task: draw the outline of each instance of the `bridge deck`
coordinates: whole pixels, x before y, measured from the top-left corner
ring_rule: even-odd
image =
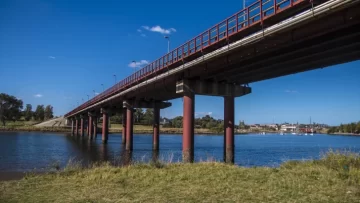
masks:
[[[180,97],[175,92],[175,83],[180,79],[186,78],[243,84],[327,66],[348,61],[359,59],[359,32],[356,28],[359,24],[359,6],[358,1],[352,1],[357,3],[352,7],[345,8],[340,12],[332,11],[315,17],[299,25],[285,29],[278,33],[264,36],[252,43],[235,50],[195,65],[188,69],[155,82],[150,85],[144,85],[113,100],[109,103],[116,103],[126,98],[133,98],[149,100],[168,100]],[[312,7],[309,2],[300,0],[294,1],[286,0],[269,7],[264,6],[272,1],[262,1],[262,5],[258,1],[234,15],[183,45],[175,49],[160,59],[155,61],[94,98],[65,115],[71,115],[112,96],[162,74],[195,59],[251,34],[260,31],[264,28],[288,18],[293,15]],[[277,8],[275,13],[265,13],[273,8]],[[239,18],[247,19],[245,25]],[[256,9],[259,9],[259,15],[256,15]],[[235,21],[235,28],[231,25]],[[327,1],[314,1],[318,3]]]

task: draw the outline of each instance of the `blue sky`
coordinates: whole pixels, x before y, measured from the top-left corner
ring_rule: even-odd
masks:
[[[201,0],[183,0],[178,4],[159,0],[115,1],[31,0],[1,0],[0,5],[0,91],[13,95],[34,106],[41,104],[52,104],[56,115],[62,115],[69,111],[84,99],[102,90],[102,83],[106,89],[114,84],[114,73],[118,81],[133,72],[131,61],[145,62],[154,60],[166,53],[168,44],[163,34],[170,35],[170,47],[174,48],[241,9],[242,3],[238,0],[227,0],[223,4]],[[311,115],[313,121],[333,125],[360,120],[360,60],[349,63],[250,84],[253,89],[252,94],[236,99],[236,109],[235,116],[236,122],[243,120],[248,123],[296,122],[308,122]],[[216,118],[223,118],[223,99],[218,97],[196,96],[196,115],[201,116],[209,113]],[[182,114],[182,99],[172,101],[173,107],[161,111],[162,116],[173,117]]]

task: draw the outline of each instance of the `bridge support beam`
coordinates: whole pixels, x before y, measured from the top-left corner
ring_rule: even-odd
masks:
[[[182,156],[183,162],[193,162],[194,160],[194,109],[195,95],[194,93],[189,91],[190,92],[185,92],[183,98],[183,127],[182,148]]]
[[[84,135],[84,123],[85,125],[84,117],[82,114],[80,117],[80,134],[82,138]]]
[[[224,157],[224,161],[227,163],[234,163],[234,96],[225,96],[224,99],[224,150],[225,152]]]
[[[102,120],[103,124],[102,122],[102,143],[107,143],[108,139],[109,126],[108,123],[109,119],[108,118],[108,113],[107,109],[101,108],[101,114],[103,115]]]
[[[122,144],[125,144],[126,142],[126,128],[127,118],[126,120],[127,116],[127,110],[128,109],[124,108],[122,110]]]
[[[159,151],[159,130],[160,114],[160,109],[155,107],[153,111],[153,117],[154,115],[153,122],[153,150],[155,151]]]
[[[96,116],[94,116],[93,119],[92,123],[93,121],[93,138],[96,139],[97,137],[97,123],[98,125],[97,121],[98,117]]]

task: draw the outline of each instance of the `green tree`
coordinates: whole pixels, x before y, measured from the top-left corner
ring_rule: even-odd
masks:
[[[146,109],[145,113],[143,115],[143,120],[144,124],[149,125],[151,125],[153,123],[154,113],[153,109],[151,107],[150,109]]]
[[[39,121],[43,121],[44,119],[45,114],[44,105],[38,105],[34,113],[35,120]]]
[[[135,123],[140,123],[141,119],[142,121],[143,115],[143,109],[141,108],[136,108],[136,110],[134,114]]]
[[[26,107],[24,111],[24,117],[26,121],[28,121],[32,118],[33,114],[32,109],[32,105],[30,104],[26,104]]]
[[[50,119],[54,117],[53,114],[53,107],[51,105],[47,105],[45,108],[44,112],[44,116],[45,120],[46,120]]]
[[[21,114],[21,109],[23,108],[23,104],[22,100],[16,98],[16,97],[3,93],[1,93],[0,96],[0,120],[3,124],[4,127],[7,120],[9,120],[14,121],[20,118]]]

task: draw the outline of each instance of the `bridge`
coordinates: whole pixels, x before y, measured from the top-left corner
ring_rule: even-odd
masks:
[[[194,111],[195,95],[220,96],[224,98],[224,162],[234,162],[234,98],[251,93],[251,89],[247,84],[253,82],[269,79],[360,59],[360,11],[360,0],[259,0],[207,30],[139,70],[98,95],[92,99],[82,104],[64,116],[72,121],[72,134],[78,136],[84,136],[85,123],[88,122],[87,133],[90,140],[97,135],[97,120],[102,116],[102,140],[105,144],[108,139],[108,128],[109,116],[115,112],[119,111],[123,112],[123,125],[122,142],[128,152],[133,150],[133,108],[154,108],[153,143],[153,151],[159,151],[159,127],[160,109],[171,107],[169,100],[183,97],[183,121],[182,150],[184,162],[192,162],[194,158]]]

